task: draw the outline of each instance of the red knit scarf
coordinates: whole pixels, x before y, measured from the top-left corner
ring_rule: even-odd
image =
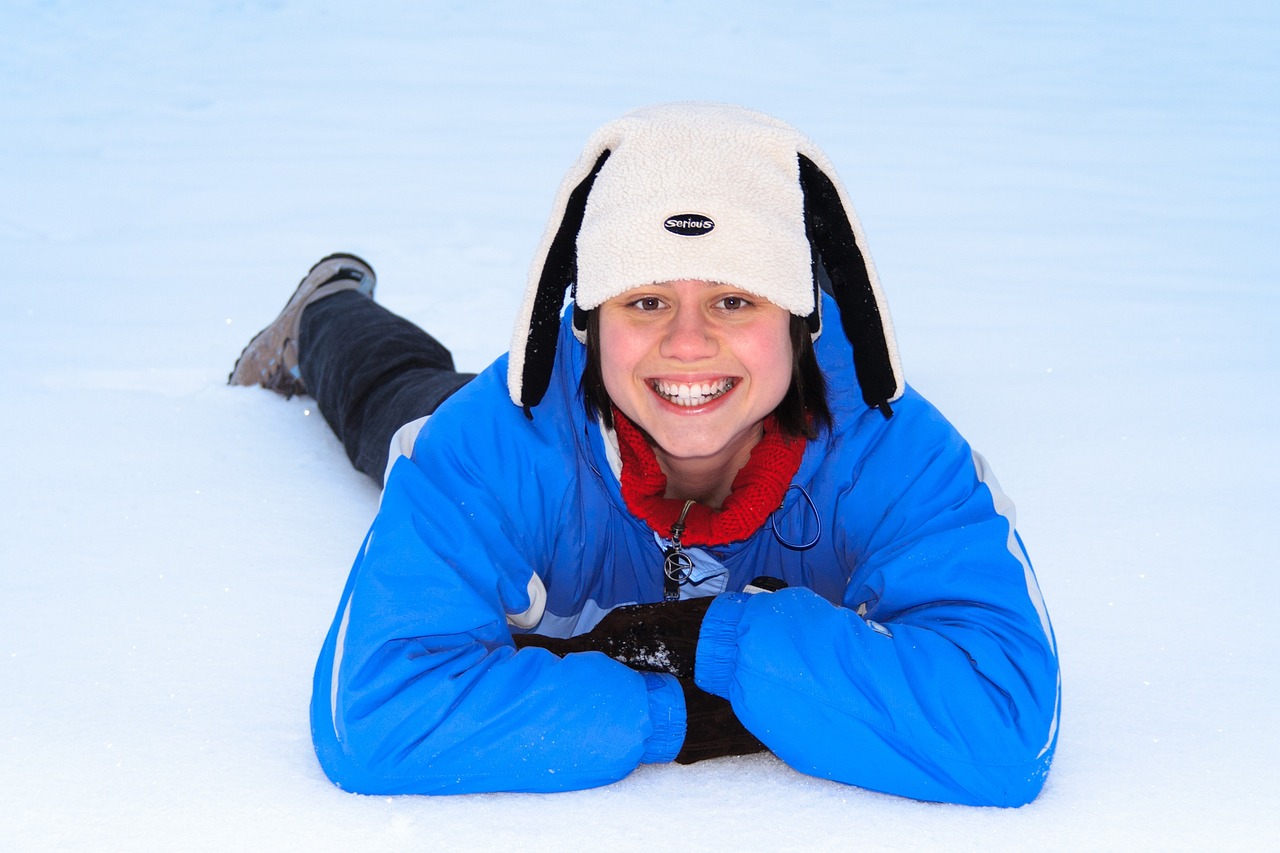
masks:
[[[765,419],[763,436],[752,450],[748,461],[734,478],[730,493],[718,511],[696,503],[689,509],[681,542],[686,545],[722,545],[747,538],[763,525],[771,512],[780,507],[786,492],[800,464],[806,445],[805,438],[784,436],[773,416]],[[664,497],[668,480],[642,431],[614,408],[614,423],[622,462],[621,491],[629,509],[663,537],[668,537],[686,502]]]

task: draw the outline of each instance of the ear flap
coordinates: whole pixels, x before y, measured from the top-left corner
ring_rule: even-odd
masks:
[[[562,219],[548,250],[541,271],[529,318],[528,332],[522,343],[518,334],[515,343],[524,345],[518,404],[524,408],[527,417],[532,418],[531,409],[541,401],[549,386],[555,357],[561,314],[566,291],[577,283],[577,237],[582,225],[587,201],[594,180],[611,153],[606,149],[599,156],[590,172],[569,194]],[[575,308],[575,322],[579,313]]]
[[[893,414],[889,404],[901,396],[903,388],[892,326],[867,259],[859,245],[852,222],[836,185],[815,163],[803,154],[799,154],[799,173],[804,199],[806,231],[813,250],[815,267],[815,313],[818,313],[820,273],[825,273],[830,291],[839,309],[841,325],[853,348],[855,370],[865,403],[889,418]],[[816,325],[810,317],[810,329]]]

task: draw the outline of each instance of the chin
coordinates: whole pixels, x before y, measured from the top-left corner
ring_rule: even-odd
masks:
[[[698,415],[680,414],[679,418],[691,421],[681,424],[656,423],[652,429],[644,424],[639,424],[669,459],[702,460],[737,451],[739,445],[749,441],[759,427],[760,421],[746,425],[718,426],[711,423],[700,424],[691,422],[702,417]]]

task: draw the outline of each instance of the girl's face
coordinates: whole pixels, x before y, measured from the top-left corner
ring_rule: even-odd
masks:
[[[671,463],[727,464],[745,456],[760,438],[762,421],[778,406],[790,386],[793,358],[789,332],[790,314],[774,304],[729,285],[688,280],[636,287],[602,304],[599,310],[600,355],[603,384],[613,404],[657,442],[660,460]]]

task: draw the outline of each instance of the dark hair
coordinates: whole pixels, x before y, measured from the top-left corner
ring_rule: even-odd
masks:
[[[781,430],[786,435],[814,440],[824,431],[832,430],[833,420],[828,404],[826,381],[817,361],[808,324],[805,318],[791,314],[789,328],[793,356],[790,386],[774,412]],[[599,327],[599,309],[587,312],[587,358],[581,381],[581,392],[589,418],[599,417],[607,427],[613,428],[613,408],[603,380]]]

